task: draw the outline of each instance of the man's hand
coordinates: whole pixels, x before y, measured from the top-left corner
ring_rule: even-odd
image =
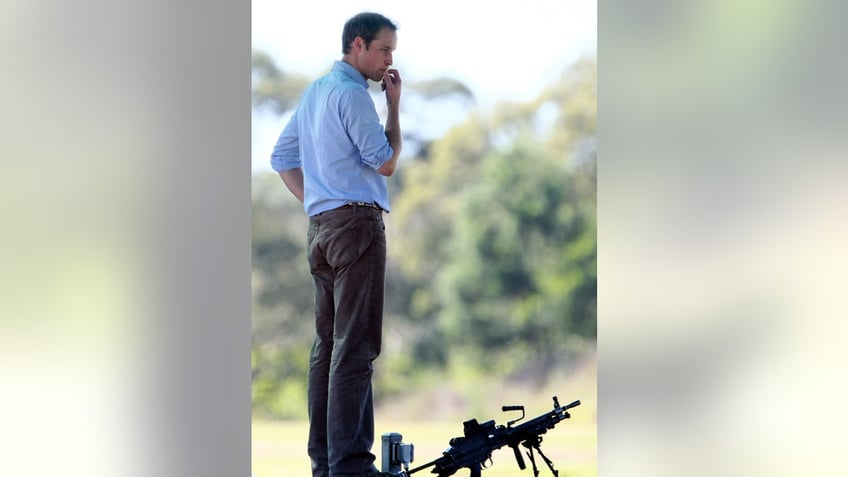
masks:
[[[304,183],[302,169],[299,168],[279,172],[279,175],[286,186],[295,197],[302,203],[304,202]]]
[[[397,107],[399,104],[402,86],[402,81],[397,69],[388,69],[384,74],[382,81],[382,88],[386,94],[387,105],[394,107]]]
[[[393,175],[396,169],[402,146],[402,138],[399,119],[399,105],[402,85],[402,81],[397,69],[389,69],[383,74],[382,86],[386,94],[387,108],[387,116],[386,120],[385,133],[393,151],[392,157],[377,170],[381,175],[388,176]]]

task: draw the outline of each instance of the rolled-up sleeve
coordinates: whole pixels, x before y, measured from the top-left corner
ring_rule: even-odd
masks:
[[[375,169],[380,167],[391,158],[394,152],[386,137],[384,129],[379,120],[373,101],[366,88],[348,89],[345,100],[340,105],[340,112],[346,129],[351,140],[359,152],[363,163]]]
[[[272,168],[276,171],[281,172],[301,167],[301,163],[298,131],[297,118],[297,113],[295,112],[281,133],[274,147],[270,160]]]

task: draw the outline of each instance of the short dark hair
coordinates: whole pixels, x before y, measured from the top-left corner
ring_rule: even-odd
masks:
[[[351,18],[345,23],[342,36],[342,54],[350,53],[352,43],[356,37],[361,37],[365,42],[367,48],[381,29],[388,28],[393,31],[397,31],[397,25],[391,20],[381,14],[369,12],[364,12],[358,14]]]

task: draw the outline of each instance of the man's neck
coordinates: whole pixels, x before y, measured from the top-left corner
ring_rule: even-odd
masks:
[[[368,79],[365,75],[361,73],[358,68],[353,59],[352,55],[346,54],[339,60],[349,65],[353,68],[367,81]]]

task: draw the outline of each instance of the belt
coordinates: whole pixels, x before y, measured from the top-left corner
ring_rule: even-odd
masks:
[[[343,206],[339,207],[339,209],[349,208],[362,207],[366,207],[370,208],[375,209],[382,213],[385,210],[375,203],[371,203],[356,201],[349,201]]]

